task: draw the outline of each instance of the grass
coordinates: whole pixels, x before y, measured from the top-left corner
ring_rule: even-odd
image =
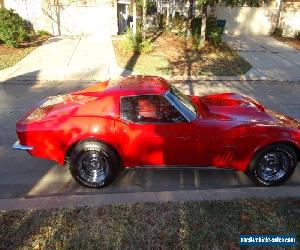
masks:
[[[162,33],[157,36],[154,41],[154,51],[148,54],[135,54],[125,53],[122,49],[120,40],[114,40],[113,42],[118,63],[122,67],[140,74],[165,76],[192,75],[196,76],[201,75],[234,76],[245,74],[252,66],[231,49],[224,43],[223,43],[217,48],[207,42],[204,47],[200,50],[195,49],[190,41],[184,38],[171,34]]]
[[[143,203],[131,205],[114,205],[97,208],[77,208],[19,211],[0,211],[0,249],[96,249],[208,249],[239,249],[239,234],[297,234],[298,241],[300,236],[300,198],[287,198],[285,199],[251,199],[231,201],[212,201],[177,203]]]
[[[36,48],[44,41],[50,37],[48,35],[44,35],[38,36],[40,35],[33,35],[35,36],[31,36],[31,42],[23,42],[18,48],[14,48],[6,47],[5,45],[1,44],[0,45],[0,70],[14,66],[15,64],[21,60]]]
[[[18,48],[10,48],[3,45],[0,45],[0,70],[10,67],[14,65],[22,59],[37,47]]]

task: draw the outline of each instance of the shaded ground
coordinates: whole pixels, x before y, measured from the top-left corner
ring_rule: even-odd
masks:
[[[23,58],[40,45],[44,41],[49,37],[43,36],[32,36],[31,38],[31,42],[23,42],[18,48],[14,48],[6,47],[5,45],[1,44],[0,45],[0,70],[10,67],[14,65]]]
[[[157,74],[170,76],[187,75],[206,75],[229,76],[244,75],[251,67],[251,65],[233,51],[224,43],[223,43],[217,48],[207,42],[205,47],[200,50],[195,49],[191,42],[182,37],[179,37],[173,34],[159,34],[154,41],[154,51],[148,54],[129,54],[123,52],[120,40],[114,40],[113,42],[118,63],[120,66],[138,73],[141,74],[157,75]]]
[[[278,40],[284,43],[289,45],[294,48],[300,50],[300,39],[293,38],[289,37],[284,37],[276,36],[274,35],[273,37]]]
[[[299,240],[300,234],[300,199],[294,198],[261,200],[252,199],[235,201],[211,201],[177,203],[143,203],[132,205],[114,205],[97,208],[73,208],[44,210],[14,211],[10,212],[0,211],[0,249],[58,249],[156,249],[239,249],[239,234],[296,234]],[[270,247],[265,249],[274,249]]]

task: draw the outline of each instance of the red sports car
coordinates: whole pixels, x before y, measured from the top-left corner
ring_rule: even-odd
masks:
[[[111,182],[121,168],[132,168],[139,166],[167,167],[172,166],[213,166],[221,168],[231,168],[246,172],[258,185],[269,186],[283,184],[292,174],[300,158],[300,123],[292,118],[273,112],[251,98],[240,94],[230,93],[215,94],[200,97],[183,95],[174,85],[169,84],[163,78],[148,76],[132,76],[116,81],[107,81],[74,93],[50,97],[42,101],[25,114],[16,124],[19,141],[14,144],[14,148],[28,151],[31,155],[49,159],[69,166],[71,174],[77,182],[89,187],[101,187]]]

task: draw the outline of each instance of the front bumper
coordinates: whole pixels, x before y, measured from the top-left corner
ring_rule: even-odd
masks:
[[[20,150],[25,150],[30,151],[34,149],[34,147],[32,146],[22,145],[21,146],[20,141],[16,141],[13,145],[13,147],[12,145],[13,149]]]

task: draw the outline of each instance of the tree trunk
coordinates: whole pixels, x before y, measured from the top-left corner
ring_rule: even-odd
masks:
[[[185,32],[187,37],[190,37],[191,35],[191,24],[193,16],[193,8],[194,0],[189,0],[188,19],[187,17],[186,28],[186,32]]]
[[[143,11],[142,15],[142,19],[143,17],[142,22],[142,27],[143,25],[142,30],[143,40],[145,40],[146,36],[146,30],[145,32],[146,28],[146,0],[143,0],[143,8],[142,13]]]
[[[276,26],[274,27],[279,28],[280,20],[280,18],[282,10],[282,4],[283,0],[279,0],[278,12],[276,20]]]
[[[137,26],[137,17],[136,4],[136,0],[134,0],[132,1],[133,13],[133,25],[132,30],[134,34],[136,34]]]
[[[205,31],[206,33],[206,29],[207,13],[207,6],[203,6],[202,9],[202,15],[201,30],[200,41],[199,45],[200,43],[200,48],[204,47],[206,36]]]

